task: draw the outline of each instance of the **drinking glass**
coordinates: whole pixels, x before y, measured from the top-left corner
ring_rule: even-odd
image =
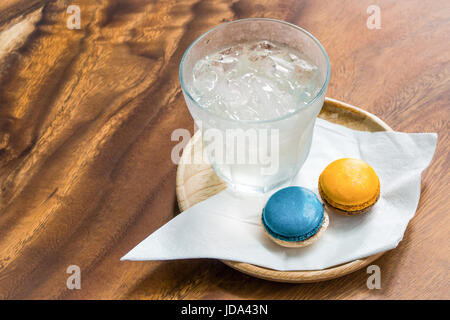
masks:
[[[217,175],[231,188],[238,191],[264,193],[289,182],[298,172],[307,158],[311,145],[315,120],[323,104],[330,77],[330,65],[326,51],[317,39],[305,30],[295,25],[282,21],[263,18],[251,18],[224,23],[209,30],[193,42],[184,54],[180,64],[179,73],[182,91],[188,108],[196,124],[200,128],[207,156]],[[267,40],[286,45],[299,51],[318,67],[321,85],[316,96],[307,103],[299,103],[293,112],[280,117],[266,120],[240,120],[230,119],[215,113],[201,105],[194,99],[192,91],[193,69],[197,61],[207,55],[238,44],[257,40]],[[239,150],[244,152],[243,158],[238,159]]]

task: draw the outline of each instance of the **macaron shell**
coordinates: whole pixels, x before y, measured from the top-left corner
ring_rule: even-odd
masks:
[[[363,161],[357,159],[344,158],[335,161],[328,165],[319,177],[319,188],[322,198],[335,207],[345,210],[350,210],[354,211],[363,209],[376,201],[379,195],[380,187],[380,183],[378,177],[372,167]]]
[[[278,191],[270,197],[263,211],[262,216],[263,225],[269,234],[278,239],[286,241],[301,241],[313,236],[320,228],[323,222],[324,216],[323,205],[312,191],[308,189],[300,187],[288,187]]]
[[[324,202],[326,208],[330,211],[339,214],[347,216],[354,216],[362,214],[368,212],[378,200],[379,196],[373,201],[370,203],[365,204],[358,206],[344,206],[336,204],[332,205],[329,202],[321,189],[320,184],[319,186],[319,192]],[[341,208],[338,208],[338,206],[341,207]],[[344,207],[346,208],[344,210],[343,207]]]
[[[315,234],[311,237],[307,239],[300,241],[286,241],[273,237],[271,234],[270,235],[264,227],[265,234],[269,236],[268,237],[277,244],[284,247],[291,248],[298,248],[305,247],[310,245],[319,239],[326,230],[329,224],[329,218],[328,214],[324,211],[324,218],[321,226],[317,233]]]

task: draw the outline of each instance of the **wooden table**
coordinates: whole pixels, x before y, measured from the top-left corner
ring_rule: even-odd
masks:
[[[1,0],[0,8],[0,299],[56,299],[231,299],[329,299],[450,298],[448,237],[449,233],[449,204],[450,30],[450,2],[430,0],[278,1],[146,1],[142,0],[104,1],[74,1],[81,7],[81,29],[68,29],[66,23],[70,15],[66,11],[71,1]],[[169,138],[175,128],[194,128],[180,90],[178,68],[182,54],[197,36],[219,23],[246,17],[268,17],[286,20],[309,30],[324,44],[332,63],[332,76],[327,95],[365,109],[379,116],[395,129],[408,132],[439,132],[439,142],[433,162],[423,175],[422,194],[418,210],[399,246],[375,262],[381,268],[382,290],[367,290],[365,269],[338,279],[321,283],[297,285],[274,283],[248,277],[214,260],[193,260],[158,262],[119,262],[120,257],[148,235],[168,221],[178,212],[175,194],[176,165],[169,158],[175,143]],[[81,269],[81,290],[66,289],[68,265],[78,265]],[[369,14],[365,11],[372,3],[381,7],[381,29],[369,29],[366,24]]]

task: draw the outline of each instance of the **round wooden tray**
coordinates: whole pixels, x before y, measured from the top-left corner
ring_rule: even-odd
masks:
[[[176,190],[179,208],[183,211],[195,204],[204,200],[216,194],[226,188],[225,183],[219,179],[212,168],[208,163],[198,164],[186,164],[186,159],[192,159],[194,150],[201,151],[201,148],[192,148],[196,144],[203,144],[198,131],[185,147],[177,169],[176,186]],[[337,278],[363,268],[381,256],[384,253],[379,253],[365,258],[356,260],[337,266],[322,270],[302,271],[279,271],[245,263],[232,261],[221,260],[227,265],[246,274],[271,281],[296,283],[315,282]],[[357,130],[366,131],[393,131],[389,126],[376,116],[361,109],[333,99],[326,98],[322,109],[319,115],[319,118]]]

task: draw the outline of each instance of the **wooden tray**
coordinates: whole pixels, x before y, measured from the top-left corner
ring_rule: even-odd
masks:
[[[183,211],[195,204],[204,200],[216,194],[226,188],[226,184],[219,179],[210,165],[206,163],[202,164],[186,164],[186,159],[191,159],[193,150],[201,150],[201,148],[191,148],[196,144],[202,144],[199,132],[198,131],[185,147],[177,170],[176,185],[176,190],[179,208]],[[361,259],[356,260],[337,266],[328,269],[308,271],[279,271],[245,263],[225,260],[222,260],[225,264],[248,275],[272,281],[296,283],[315,282],[337,278],[363,268],[381,256],[384,253],[380,253]],[[361,109],[330,98],[326,98],[322,109],[319,115],[319,118],[354,129],[364,131],[393,131],[389,126],[376,116]]]

